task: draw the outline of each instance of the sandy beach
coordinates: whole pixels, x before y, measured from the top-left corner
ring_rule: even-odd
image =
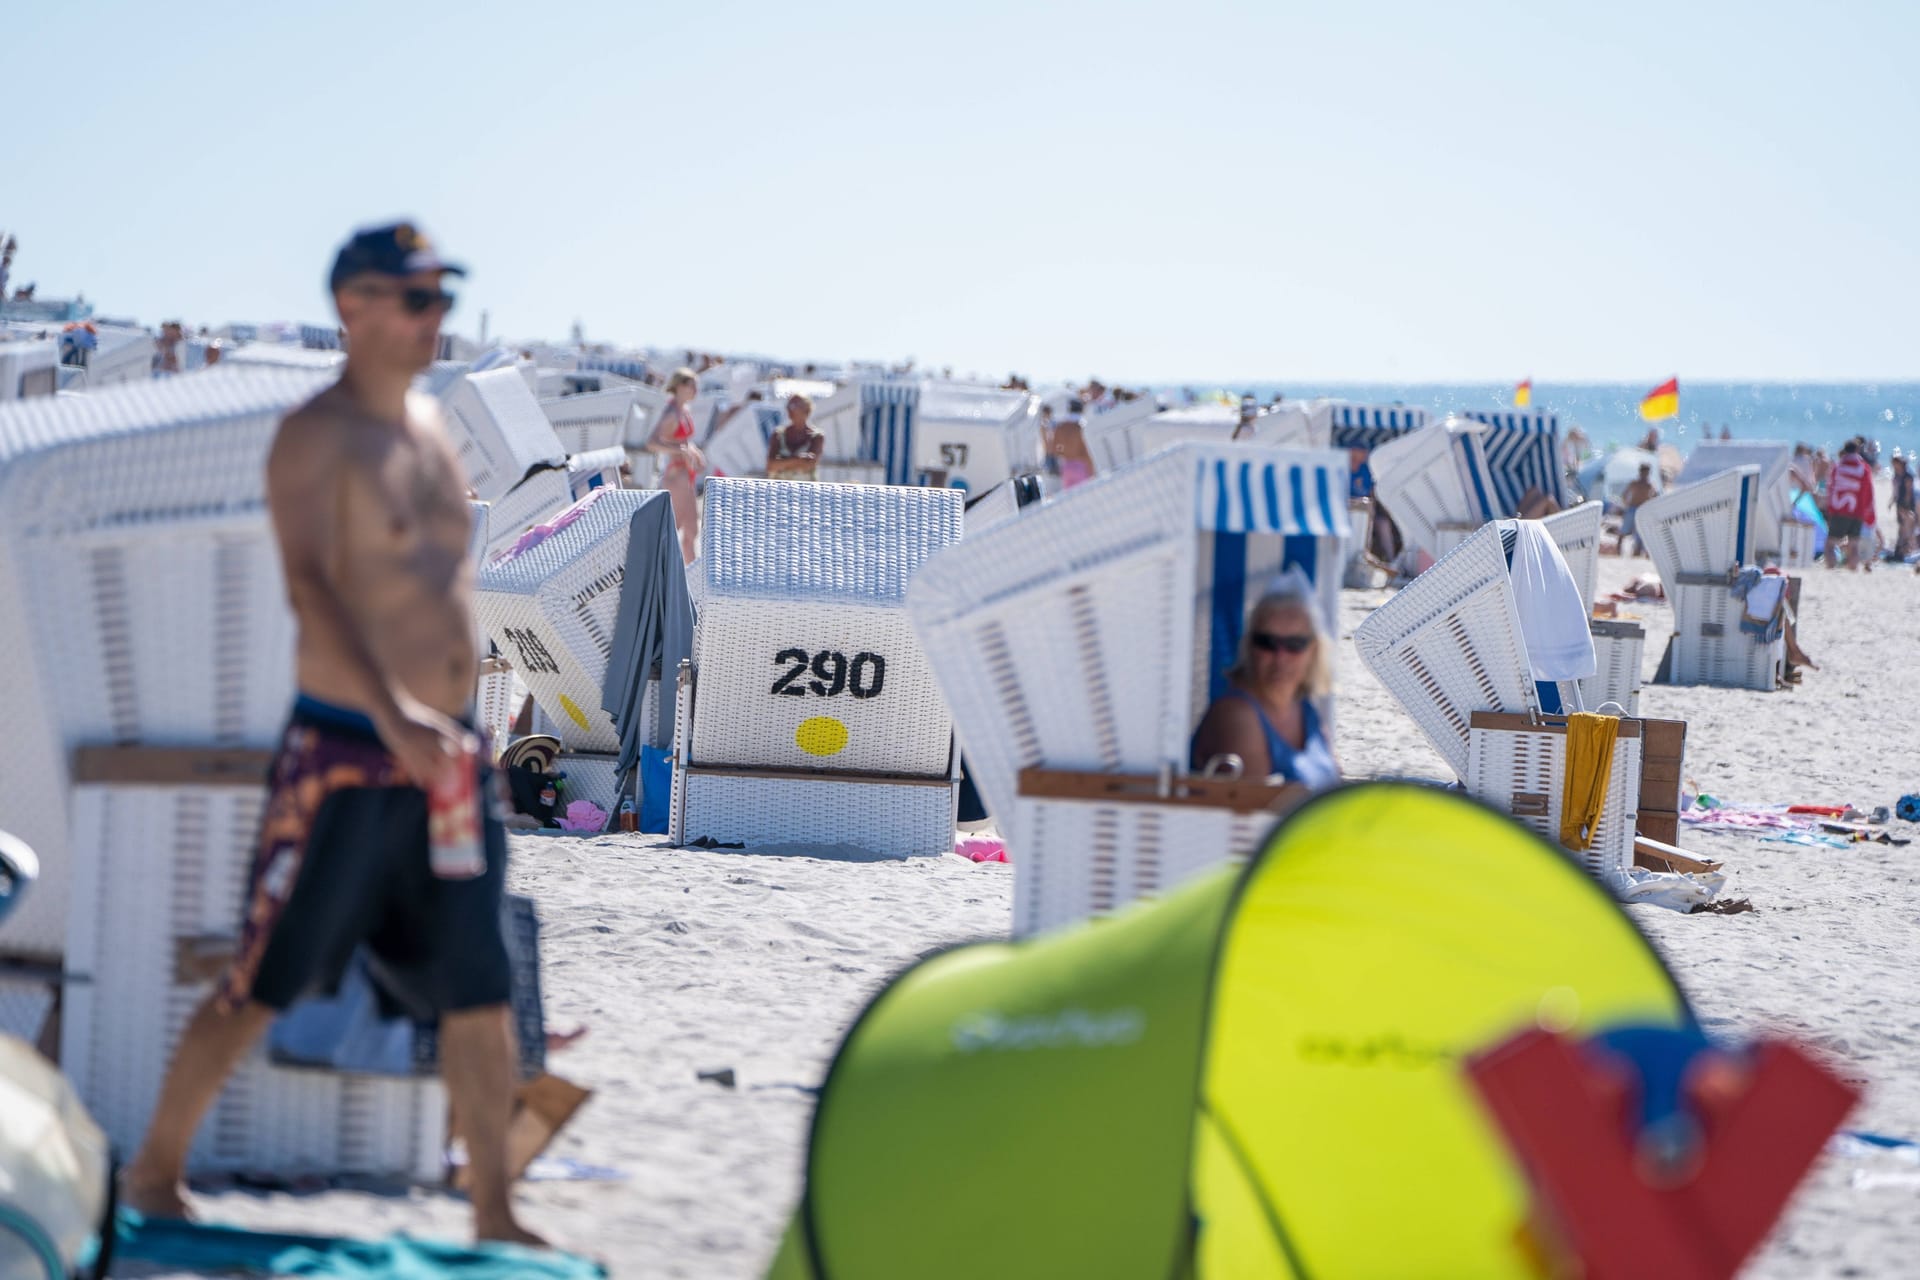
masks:
[[[549,1024],[590,1024],[591,1034],[551,1066],[597,1094],[553,1147],[553,1154],[620,1171],[622,1181],[533,1182],[520,1193],[528,1221],[562,1244],[604,1259],[618,1276],[751,1277],[764,1269],[797,1195],[812,1094],[845,1027],[871,993],[896,969],[935,948],[1005,931],[1010,911],[1011,869],[942,859],[859,862],[822,854],[674,850],[655,837],[516,837],[514,882],[540,903]],[[1682,916],[1656,907],[1633,908],[1713,1031],[1733,1035],[1780,1027],[1826,1048],[1869,1085],[1851,1128],[1920,1137],[1920,955],[1911,944],[1920,920],[1920,849],[1868,844],[1837,850],[1683,832],[1683,845],[1727,864],[1730,896],[1751,898],[1753,914]],[[1648,687],[1643,711],[1690,721],[1688,771],[1704,791],[1733,801],[1886,804],[1918,785],[1920,676],[1910,658],[1920,623],[1920,577],[1886,569],[1868,576],[1815,570],[1806,575],[1801,641],[1822,668],[1791,692]],[[1770,1277],[1906,1275],[1920,1242],[1920,1166],[1891,1155],[1834,1155],[1819,1166],[1750,1273]],[[468,1224],[465,1202],[434,1190],[337,1189],[300,1194],[226,1190],[201,1197],[207,1218],[257,1227],[460,1237]],[[1343,593],[1339,748],[1350,774],[1442,776],[1444,766],[1352,653],[1351,630],[1388,592]],[[1671,629],[1671,610],[1658,603],[1630,607],[1647,627],[1649,672]],[[1650,567],[1646,560],[1602,561],[1603,591]],[[731,1068],[733,1089],[697,1078]]]

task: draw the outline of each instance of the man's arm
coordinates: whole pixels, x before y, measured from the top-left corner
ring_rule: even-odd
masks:
[[[329,551],[337,545],[341,501],[348,476],[337,430],[324,414],[302,409],[282,423],[267,461],[267,496],[282,560],[289,599],[306,643],[329,655],[350,700],[366,713],[384,742],[413,777],[424,782],[436,775],[460,745],[457,725],[416,702],[388,680],[334,588],[328,572]]]

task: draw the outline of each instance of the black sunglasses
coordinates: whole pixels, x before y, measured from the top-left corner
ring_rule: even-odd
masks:
[[[1272,654],[1283,651],[1297,655],[1305,652],[1314,645],[1315,637],[1310,635],[1280,635],[1264,632],[1253,632],[1249,638],[1250,644],[1260,651]]]
[[[372,295],[396,297],[405,311],[411,315],[421,315],[434,308],[450,312],[456,301],[456,294],[439,288],[412,287],[397,289],[389,289],[363,284],[358,291]]]

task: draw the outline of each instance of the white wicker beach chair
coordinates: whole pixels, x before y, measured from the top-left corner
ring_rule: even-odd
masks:
[[[1620,705],[1630,717],[1639,715],[1642,683],[1641,668],[1646,633],[1638,623],[1617,619],[1589,619],[1596,657],[1596,675],[1578,682],[1578,703],[1564,697],[1562,705],[1593,709],[1610,702]],[[1541,523],[1549,530],[1581,589],[1583,598],[1591,606],[1598,589],[1599,543],[1605,504],[1594,500],[1544,518]]]
[[[1148,444],[1157,438],[1150,432],[1143,431],[1147,424],[1162,421],[1168,416],[1161,412],[1157,402],[1146,396],[1119,403],[1105,411],[1084,415],[1081,420],[1082,434],[1097,474],[1108,474],[1151,452],[1156,445]],[[1158,445],[1175,443],[1179,439],[1201,437],[1201,432],[1191,432],[1186,435],[1159,440]],[[1229,413],[1228,422],[1230,428],[1233,417]]]
[[[576,500],[596,488],[622,488],[622,469],[629,462],[624,448],[615,447],[569,456],[566,467],[570,496]]]
[[[52,397],[58,389],[59,350],[57,342],[28,340],[0,340],[0,403],[41,396]]]
[[[1456,773],[1471,794],[1515,815],[1557,844],[1565,776],[1564,721],[1541,710],[1542,692],[1568,700],[1566,687],[1539,686],[1534,681],[1509,577],[1506,535],[1516,522],[1496,522],[1481,528],[1367,618],[1353,635],[1358,653]],[[1622,720],[1599,834],[1581,861],[1610,888],[1619,888],[1618,874],[1631,865],[1640,779],[1638,724]]]
[[[513,545],[527,530],[550,519],[575,501],[572,474],[564,467],[551,467],[536,472],[489,504],[488,535],[485,555],[489,560]]]
[[[1043,478],[1036,474],[1016,476],[968,499],[965,507],[964,526],[967,534],[971,535],[1000,521],[1011,518],[1045,501],[1045,487]]]
[[[629,424],[634,413],[635,395],[632,386],[621,386],[610,390],[542,399],[537,403],[568,455],[588,454],[607,449],[625,449]]]
[[[1549,715],[1538,719],[1476,711],[1471,718],[1467,791],[1513,816],[1550,843],[1559,844],[1566,778],[1566,721]],[[1588,849],[1568,852],[1602,883],[1615,892],[1625,887],[1633,860],[1643,756],[1641,726],[1637,720],[1623,718],[1618,725],[1610,776],[1598,827]]]
[[[571,522],[515,555],[504,551],[481,568],[476,587],[476,612],[490,639],[555,725],[569,750],[617,754],[620,742],[611,717],[602,709],[603,691],[625,573],[632,517],[644,503],[667,500],[659,491],[600,490],[555,516]]]
[[[1812,527],[1793,518],[1793,503],[1800,490],[1792,469],[1792,447],[1785,442],[1704,440],[1695,445],[1673,485],[1674,489],[1689,486],[1739,466],[1754,465],[1760,469],[1756,491],[1760,511],[1753,528],[1755,546],[1749,558],[1755,563],[1775,562],[1786,564],[1789,539],[1797,544],[1794,551],[1806,550],[1805,559],[1790,567],[1803,567],[1811,558]]]
[[[1468,776],[1470,723],[1474,712],[1488,711],[1538,716],[1540,704],[1517,614],[1502,537],[1497,524],[1482,527],[1372,613],[1353,632],[1357,654],[1407,712],[1426,738],[1464,781]]]
[[[749,402],[713,433],[703,448],[712,474],[738,478],[759,476],[765,472],[768,445],[773,433],[785,426],[786,414],[783,406],[764,402]]]
[[[716,479],[707,488],[705,553],[691,569],[698,615],[692,664],[680,690],[673,833],[676,839],[849,845],[892,856],[946,852],[952,848],[955,762],[948,710],[901,606],[908,581],[930,555],[959,541],[963,523],[961,494],[951,490]]]
[[[1487,426],[1479,441],[1491,495],[1491,510],[1497,518],[1517,517],[1528,490],[1537,490],[1563,508],[1570,501],[1561,460],[1557,415],[1538,411],[1500,410],[1496,411],[1467,411],[1461,416]]]
[[[178,1036],[209,985],[175,970],[182,950],[200,939],[231,941],[241,918],[242,898],[265,795],[263,752],[233,776],[197,784],[83,783],[73,789],[73,920],[62,1013],[61,1066],[118,1150],[137,1149]],[[190,1154],[191,1172],[260,1172],[279,1176],[355,1174],[437,1181],[443,1172],[445,1095],[437,1080],[402,1080],[276,1068],[257,1049],[234,1073]]]
[[[1466,419],[1452,418],[1438,424],[1399,436],[1372,449],[1368,462],[1376,497],[1394,521],[1406,544],[1439,559],[1494,516],[1493,494],[1480,440],[1487,426]]]
[[[42,878],[33,896],[0,927],[0,954],[57,960],[65,950],[68,898],[67,757],[77,746],[116,742],[270,746],[282,729],[292,693],[293,627],[265,509],[263,460],[279,419],[326,384],[325,374],[257,368],[211,371],[64,398],[40,397],[0,406],[0,639],[12,665],[0,688],[0,718],[9,728],[0,757],[0,825],[30,843],[42,857]]]
[[[1018,518],[988,526],[927,564],[909,591],[909,609],[952,708],[973,780],[1014,847],[1018,930],[1104,909],[1083,860],[1089,851],[1040,843],[1033,809],[1082,801],[1022,790],[1023,771],[1040,769],[1155,781],[1186,775],[1190,734],[1223,685],[1251,605],[1276,573],[1295,567],[1314,584],[1323,617],[1335,618],[1347,476],[1342,458],[1329,452],[1185,443],[1062,494]],[[1186,839],[1188,813],[1157,819],[1170,839]],[[1124,803],[1157,803],[1136,795],[1101,800],[1096,811]],[[1242,850],[1208,843],[1210,862]],[[1125,829],[1143,839],[1148,829],[1129,818]]]
[[[546,466],[563,467],[567,454],[522,373],[517,366],[502,366],[471,373],[455,382],[443,400],[448,426],[473,492],[482,500],[496,503],[522,482],[535,467]]]
[[[1760,467],[1749,464],[1721,472],[1703,481],[1660,494],[1641,506],[1635,523],[1673,604],[1675,624],[1668,678],[1678,684],[1710,684],[1764,690],[1777,688],[1784,662],[1784,639],[1765,642],[1740,630],[1745,604],[1730,593],[1730,572],[1754,562],[1764,521]]]

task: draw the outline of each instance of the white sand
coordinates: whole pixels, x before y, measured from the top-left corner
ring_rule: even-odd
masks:
[[[556,1153],[629,1172],[624,1183],[537,1183],[519,1197],[530,1224],[628,1276],[737,1277],[762,1271],[797,1195],[811,1095],[846,1024],[886,977],[928,950],[1005,930],[1010,915],[1010,869],[952,859],[861,863],[814,857],[671,850],[654,837],[516,838],[515,887],[536,897],[545,923],[545,981],[551,1024],[591,1023],[591,1037],[553,1062],[554,1070],[598,1092],[554,1148]],[[1854,1127],[1920,1138],[1920,845],[1829,850],[1683,833],[1683,844],[1728,863],[1734,895],[1753,899],[1755,914],[1685,917],[1655,908],[1634,908],[1713,1030],[1736,1033],[1784,1027],[1828,1047],[1871,1084]],[[1860,576],[1815,570],[1807,576],[1802,643],[1824,668],[1791,693],[1649,687],[1643,711],[1690,721],[1689,771],[1706,791],[1731,800],[1884,803],[1920,787],[1919,579],[1902,571]],[[1754,1269],[1757,1276],[1908,1275],[1920,1269],[1920,1167],[1881,1158],[1828,1160],[1811,1179]],[[465,1203],[434,1191],[391,1196],[344,1190],[297,1196],[224,1192],[202,1197],[207,1217],[252,1227],[456,1236],[465,1228]],[[1352,653],[1351,629],[1386,592],[1346,592],[1342,625],[1340,751],[1350,773],[1443,776],[1443,765]],[[1665,605],[1642,605],[1651,671],[1672,624]],[[1649,565],[1605,560],[1603,588]],[[733,1068],[737,1089],[697,1081],[697,1071]],[[1858,1173],[1893,1174],[1894,1185],[1854,1186]]]

